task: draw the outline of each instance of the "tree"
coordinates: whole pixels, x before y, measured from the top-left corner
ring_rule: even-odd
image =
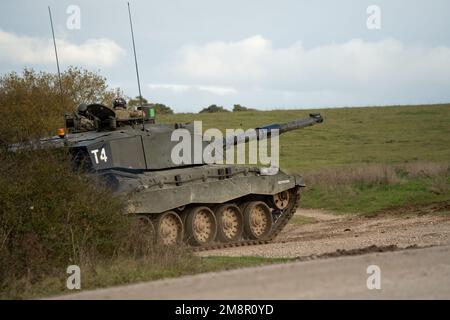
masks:
[[[63,90],[61,94],[57,73],[37,72],[32,69],[25,68],[21,74],[13,72],[0,77],[0,145],[48,135],[54,135],[57,128],[64,126],[64,113],[73,111],[75,107],[82,103],[101,103],[109,105],[114,97],[114,92],[108,89],[105,78],[95,73],[74,67],[70,67],[61,74],[62,86]]]
[[[155,103],[153,104],[148,104],[155,109],[155,113],[158,114],[173,114],[174,112],[171,108],[163,104],[159,103]]]
[[[229,110],[226,110],[224,107],[213,104],[206,108],[202,109],[199,113],[210,113],[225,112],[229,112]]]
[[[250,108],[245,107],[240,105],[241,104],[235,104],[233,107],[233,112],[251,111],[257,111],[256,109]]]
[[[170,107],[165,105],[161,103],[148,103],[148,100],[143,97],[142,98],[142,102],[144,106],[149,106],[154,108],[156,114],[173,114],[174,112]],[[140,100],[138,95],[134,99],[130,99],[128,103],[129,107],[136,107],[140,106]]]
[[[96,73],[75,67],[70,67],[62,73],[62,85],[64,94],[69,97],[69,102],[72,102],[76,106],[82,103],[90,104],[91,103],[101,103],[105,105],[110,106],[115,95],[113,90],[109,90],[106,82],[106,78]],[[69,109],[73,111],[73,108]]]
[[[132,107],[136,107],[140,106],[140,101],[139,96],[136,96],[133,100],[133,98],[128,101],[128,106]],[[142,101],[143,105],[147,105],[148,104],[148,100],[143,97],[142,96]]]

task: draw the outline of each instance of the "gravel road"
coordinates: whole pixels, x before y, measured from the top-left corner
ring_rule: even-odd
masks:
[[[450,246],[404,250],[392,252],[376,253],[354,256],[348,256],[257,267],[214,273],[209,273],[175,279],[157,281],[100,290],[88,291],[59,298],[68,299],[187,299],[193,300],[207,299],[372,299],[450,299]],[[369,290],[367,286],[367,267],[376,264],[380,269],[380,289]]]
[[[319,210],[311,210],[299,209],[296,214],[313,218],[315,222],[302,225],[289,224],[280,234],[274,243],[264,245],[206,251],[198,254],[202,256],[251,256],[274,257],[307,257],[313,255],[320,255],[343,250],[355,250],[370,247],[384,247],[395,246],[399,248],[406,248],[412,246],[421,247],[450,244],[450,217],[429,214],[420,216],[416,215],[392,214],[387,214],[370,217],[358,216],[339,216]]]

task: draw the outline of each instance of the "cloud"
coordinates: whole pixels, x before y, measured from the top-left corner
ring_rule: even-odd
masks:
[[[311,48],[307,48],[300,42],[296,42],[289,46],[277,48],[270,41],[259,34],[236,42],[210,42],[203,45],[191,45],[182,47],[176,59],[170,67],[176,77],[187,83],[204,83],[211,86],[229,86],[237,88],[257,88],[282,92],[286,95],[295,95],[302,92],[357,92],[360,96],[363,91],[372,92],[387,90],[392,92],[398,89],[397,97],[422,88],[434,91],[450,87],[450,48],[444,46],[434,47],[424,47],[416,45],[406,45],[396,39],[389,39],[373,42],[355,39],[342,43],[334,43]]]
[[[196,90],[197,91],[201,91],[217,95],[221,95],[236,94],[237,90],[232,87],[221,86],[201,85],[172,84],[154,83],[147,86],[153,90],[160,90],[160,89],[172,91],[176,93],[184,93],[188,91]]]
[[[80,63],[91,66],[111,66],[117,63],[121,56],[125,55],[125,50],[113,41],[105,38],[90,39],[81,44],[75,44],[61,39],[57,39],[58,52],[61,63],[72,64]],[[4,60],[16,64],[45,64],[54,63],[54,51],[52,39],[41,38],[26,36],[21,36],[0,30],[0,60]]]

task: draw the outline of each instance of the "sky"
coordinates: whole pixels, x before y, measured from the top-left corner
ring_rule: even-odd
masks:
[[[235,104],[261,109],[281,109],[408,104],[425,104],[450,102],[450,0],[370,0],[276,0],[217,1],[213,0],[158,0],[146,1],[130,0],[131,5],[142,91],[143,96],[151,102],[165,103],[178,112],[196,112],[214,103],[230,109]],[[138,96],[138,92],[126,0],[74,1],[2,0],[0,6],[0,73],[19,72],[25,67],[56,73],[56,68],[47,6],[51,5],[60,60],[62,70],[71,65],[98,72],[106,77],[111,88],[120,87],[128,97]]]

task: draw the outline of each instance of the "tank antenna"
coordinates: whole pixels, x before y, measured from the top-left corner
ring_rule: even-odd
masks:
[[[60,70],[59,61],[56,43],[54,31],[53,22],[52,17],[51,10],[50,6],[48,6],[48,10],[49,14],[51,28],[53,40],[55,54],[56,60],[57,69],[59,82],[60,92],[61,99],[61,103],[63,103],[63,92],[61,76]]]
[[[136,73],[138,87],[139,95],[139,103],[141,108],[142,116],[142,130],[145,130],[144,121],[145,120],[144,113],[142,97],[141,90],[139,73],[138,66],[136,51],[134,35],[133,28],[131,13],[130,6],[129,2],[127,2],[129,18],[131,34],[133,47],[134,56]]]

